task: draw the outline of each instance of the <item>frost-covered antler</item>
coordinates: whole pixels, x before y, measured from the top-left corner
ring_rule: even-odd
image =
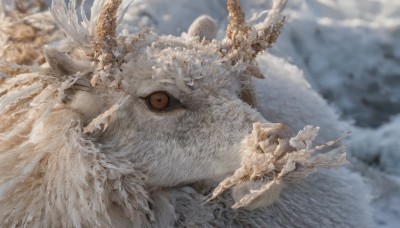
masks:
[[[102,60],[104,65],[112,64],[114,60],[114,56],[113,52],[117,45],[116,37],[117,38],[116,32],[117,26],[117,15],[118,9],[122,2],[122,0],[108,0],[100,14],[98,18],[94,29],[94,33],[92,39],[93,48],[95,52],[94,58],[100,57],[103,53],[105,55]]]
[[[63,0],[53,0],[52,2],[51,11],[58,25],[62,27],[74,45],[91,49],[93,40],[98,42],[106,36],[110,34],[115,36],[115,31],[130,4],[133,0],[94,0],[91,8],[90,19],[86,14],[82,2],[77,0],[71,0],[68,4]],[[105,31],[105,29],[111,29],[106,33],[100,34],[101,31]],[[112,35],[110,39],[114,39]],[[98,37],[94,40],[92,39]]]
[[[281,13],[287,2],[287,0],[274,0],[272,9],[270,10],[266,19],[262,22],[252,27],[248,26],[245,19],[245,15],[241,8],[238,0],[228,0],[227,5],[229,12],[229,23],[227,29],[226,36],[230,42],[232,50],[229,54],[234,61],[236,61],[241,58],[245,61],[252,61],[257,55],[259,53],[272,46],[276,41],[281,31],[285,18]],[[259,76],[258,73],[252,76]]]
[[[288,0],[274,0],[273,6],[264,22],[251,27],[247,23],[245,19],[245,15],[241,8],[238,0],[227,0],[227,6],[229,13],[229,22],[226,34],[226,38],[229,42],[229,46],[228,51],[224,55],[231,60],[232,64],[233,65],[240,61],[246,62],[247,68],[243,73],[244,76],[241,80],[241,88],[239,96],[251,106],[256,107],[257,104],[251,84],[250,80],[247,76],[253,76],[259,78],[263,78],[263,75],[260,71],[255,60],[256,56],[261,52],[270,47],[275,43],[279,35],[284,22],[284,18],[281,13],[287,1]]]
[[[238,32],[242,32],[247,33],[250,29],[246,24],[245,15],[241,8],[238,0],[228,0],[227,2],[227,6],[229,13],[229,22],[226,33],[226,37],[230,39],[232,41],[234,41],[235,36]],[[235,46],[234,42],[233,44],[232,42],[232,46]]]
[[[84,59],[90,58],[89,61],[92,62],[96,69],[90,81],[93,86],[101,84],[104,88],[110,86],[117,89],[119,81],[119,76],[115,72],[116,53],[120,53],[119,48],[121,43],[117,43],[117,28],[132,1],[133,0],[94,0],[91,9],[90,18],[86,15],[82,1],[72,0],[67,4],[64,0],[54,0],[51,7],[51,11],[58,25],[63,28],[70,41],[68,47],[77,48],[85,55]]]

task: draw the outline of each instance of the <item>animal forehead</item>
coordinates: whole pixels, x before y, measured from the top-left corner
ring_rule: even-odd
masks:
[[[231,62],[223,57],[220,53],[221,44],[216,42],[206,44],[193,40],[177,37],[162,36],[152,40],[147,40],[146,43],[141,43],[140,46],[132,47],[131,54],[126,56],[126,64],[122,67],[124,78],[128,80],[125,87],[132,91],[138,91],[141,87],[151,88],[145,90],[162,90],[167,85],[184,94],[190,94],[203,91],[219,93],[222,88],[231,88],[232,82],[240,72],[241,67],[239,63],[232,66]]]
[[[162,59],[162,61],[175,61],[183,63],[191,62],[193,64],[197,63],[201,63],[204,65],[209,65],[214,63],[219,64],[223,62],[222,58],[218,51],[219,45],[218,43],[211,43],[207,45],[203,45],[195,40],[185,39],[177,37],[162,37],[151,44],[150,48],[151,50],[150,52],[152,56],[150,58]]]
[[[128,57],[126,62],[133,64],[138,63],[138,66],[134,69],[137,70],[147,68],[147,71],[151,71],[151,78],[156,79],[176,78],[176,77],[188,79],[198,79],[212,75],[215,77],[222,77],[228,74],[232,67],[219,53],[216,45],[203,45],[189,40],[167,37],[169,38],[159,39],[146,46],[142,46],[138,51],[137,49],[132,51],[133,55]]]
[[[182,47],[176,46],[178,47],[170,47],[160,50],[155,50],[152,55],[153,64],[152,69],[152,78],[155,80],[163,80],[168,79],[181,86],[184,84],[189,87],[196,88],[203,86],[210,88],[212,86],[224,84],[223,82],[227,82],[230,78],[231,73],[228,65],[214,52],[208,52],[203,49]]]

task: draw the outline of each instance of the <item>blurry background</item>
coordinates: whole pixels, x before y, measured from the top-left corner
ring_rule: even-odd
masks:
[[[347,143],[352,161],[361,167],[358,171],[364,175],[368,184],[372,187],[374,212],[377,227],[400,227],[400,1],[388,0],[289,0],[285,11],[287,21],[276,46],[268,52],[289,62],[301,69],[310,83],[340,115],[343,120],[354,133]],[[192,21],[200,15],[207,14],[213,17],[220,27],[219,38],[223,38],[228,16],[225,0],[135,0],[125,17],[122,29],[135,32],[146,26],[152,27],[160,34],[170,34],[179,36],[187,30]],[[248,19],[254,14],[271,7],[271,0],[242,0],[241,4]],[[88,0],[84,2],[88,10],[92,1]]]

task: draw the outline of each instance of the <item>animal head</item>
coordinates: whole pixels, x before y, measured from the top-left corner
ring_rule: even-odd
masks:
[[[241,155],[241,140],[251,131],[253,122],[267,122],[254,108],[256,102],[251,90],[250,76],[261,77],[254,59],[259,52],[272,45],[279,33],[283,20],[280,16],[266,27],[256,28],[247,25],[237,0],[230,0],[227,5],[230,12],[230,20],[225,41],[215,41],[216,25],[211,18],[204,16],[196,20],[189,29],[189,37],[157,36],[148,29],[135,36],[118,36],[115,31],[117,22],[117,12],[120,1],[108,1],[99,14],[91,36],[92,40],[86,55],[90,55],[94,66],[90,69],[85,68],[83,64],[52,49],[47,51],[47,58],[53,73],[63,76],[80,74],[79,81],[74,85],[86,88],[71,95],[65,105],[81,113],[83,126],[96,142],[102,145],[104,152],[114,156],[122,156],[134,163],[146,173],[148,185],[154,187],[168,187],[204,179],[217,179],[235,170],[239,166]],[[101,127],[100,131],[94,129],[97,122],[91,120],[111,107],[118,101],[118,108],[108,118],[106,127]],[[78,82],[86,82],[86,87]]]

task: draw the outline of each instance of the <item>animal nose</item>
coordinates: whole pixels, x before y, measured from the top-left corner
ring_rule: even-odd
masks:
[[[264,141],[269,144],[278,143],[278,139],[287,139],[291,137],[292,135],[291,129],[285,124],[281,123],[263,123],[255,122],[257,123],[253,123],[253,134],[254,136],[256,141]]]
[[[247,137],[245,141],[246,146],[251,151],[259,153],[270,153],[275,155],[276,151],[287,151],[291,149],[289,142],[290,137],[292,137],[292,132],[290,128],[286,124],[280,123],[273,123],[267,122],[261,123],[256,121],[253,125],[253,129],[251,134]],[[280,148],[277,150],[278,145]]]

